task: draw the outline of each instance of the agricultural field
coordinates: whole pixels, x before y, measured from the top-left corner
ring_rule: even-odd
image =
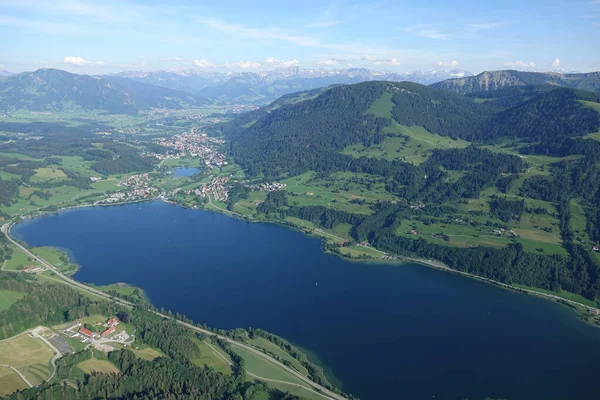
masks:
[[[415,126],[411,127],[403,126],[393,121],[391,125],[384,130],[388,135],[381,144],[374,145],[366,147],[361,144],[350,145],[344,149],[343,153],[356,157],[362,156],[380,159],[405,161],[417,165],[421,164],[428,159],[434,149],[439,149],[462,148],[467,147],[470,143],[461,139],[455,140],[451,138],[433,134],[419,126]]]
[[[51,264],[64,274],[70,275],[76,272],[79,267],[75,264],[70,262],[67,254],[63,252],[58,249],[51,247],[44,246],[31,249],[33,253]]]
[[[211,366],[216,370],[230,375],[232,371],[230,365],[226,360],[231,361],[230,357],[224,352],[218,350],[218,346],[212,344],[210,345],[194,336],[192,339],[196,344],[201,354],[190,361],[197,366]]]
[[[15,371],[10,368],[0,366],[0,396],[5,396],[13,393],[19,390],[25,389],[29,387],[23,380]]]
[[[277,389],[283,392],[289,392],[297,396],[311,400],[323,400],[325,397],[309,389],[307,384],[289,373],[277,367],[261,357],[247,350],[235,346],[234,350],[238,355],[244,359],[247,371],[247,379],[252,380],[258,380],[265,379],[269,386]],[[285,383],[280,382],[289,382],[289,384]]]
[[[320,178],[312,171],[280,181],[286,185],[285,189],[289,196],[288,199],[289,205],[304,206],[322,206],[342,211],[361,214],[372,214],[369,205],[382,200],[393,200],[394,196],[385,191],[384,185],[380,178],[367,174],[356,174],[345,172],[336,173],[324,178]]]
[[[248,340],[248,344],[258,348],[266,350],[271,353],[274,354],[283,359],[289,361],[294,368],[303,375],[308,376],[308,372],[304,366],[297,360],[278,346],[270,341],[264,338],[260,337],[255,337],[255,338]]]
[[[15,246],[11,245],[12,251],[12,257],[8,260],[6,262],[4,269],[9,270],[21,270],[24,268],[31,266],[40,266],[40,263],[32,259]]]
[[[0,312],[10,308],[10,306],[16,302],[24,297],[26,293],[10,290],[0,289]]]
[[[66,179],[66,175],[63,170],[53,167],[46,168],[39,168],[35,170],[36,173],[29,179],[32,183],[53,181],[62,180]]]
[[[108,360],[89,359],[78,364],[77,363],[77,367],[85,373],[90,374],[94,372],[103,373],[118,373],[120,372],[118,368]]]
[[[48,378],[52,375],[53,368],[50,361],[55,354],[53,350],[49,347],[40,339],[31,338],[28,333],[24,333],[9,339],[0,342],[0,364],[10,365],[21,372],[29,381],[33,385],[38,385]]]
[[[138,357],[145,360],[150,361],[160,357],[165,357],[164,353],[159,350],[149,346],[145,345],[138,346],[131,346],[125,347],[134,353]],[[112,344],[115,348],[120,349],[124,347],[117,344]]]

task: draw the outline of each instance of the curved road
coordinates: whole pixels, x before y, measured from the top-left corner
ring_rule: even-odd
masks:
[[[227,342],[232,345],[240,347],[261,357],[296,377],[309,385],[315,390],[326,395],[335,400],[346,400],[346,398],[338,394],[333,392],[325,387],[316,383],[293,369],[286,366],[282,363],[270,356],[261,352],[250,346],[227,337],[222,336],[210,331],[200,328],[188,323],[178,320],[174,321],[185,326],[193,330],[207,335],[214,336]],[[27,255],[37,261],[42,265],[50,270],[67,284],[125,306],[129,308],[133,308],[134,304],[130,302],[112,297],[103,292],[78,282],[60,272],[58,269],[33,253],[16,241],[10,235],[10,229],[13,223],[7,223],[0,228],[0,231],[5,234],[8,240]],[[173,318],[155,311],[155,314],[167,319],[173,319]]]

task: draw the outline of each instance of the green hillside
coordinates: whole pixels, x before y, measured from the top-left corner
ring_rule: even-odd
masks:
[[[391,254],[416,256],[440,260],[452,268],[500,281],[556,291],[564,290],[596,301],[600,296],[600,278],[599,257],[593,249],[600,238],[600,142],[588,137],[600,130],[597,95],[572,89],[543,86],[499,90],[480,97],[468,96],[411,83],[368,82],[349,86],[332,87],[317,96],[253,113],[251,124],[229,123],[226,135],[231,141],[230,153],[252,179],[270,181],[280,179],[287,185],[284,191],[261,196],[251,191],[249,198],[261,201],[240,201],[233,209],[255,217],[280,220],[311,232],[325,232],[330,251],[357,257],[374,255],[354,247],[354,243],[366,241]],[[572,218],[572,202],[578,203],[576,218]]]

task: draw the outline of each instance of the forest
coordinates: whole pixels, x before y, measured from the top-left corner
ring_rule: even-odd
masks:
[[[96,373],[86,374],[83,380],[74,380],[72,373],[77,364],[90,358],[90,352],[86,350],[63,356],[56,363],[57,378],[38,386],[11,394],[7,399],[137,399],[186,399],[249,400],[263,398],[286,400],[300,400],[295,396],[271,389],[263,382],[252,382],[245,379],[244,361],[236,353],[230,352],[234,364],[233,373],[229,375],[219,372],[208,366],[197,366],[189,361],[200,354],[198,348],[193,340],[194,334],[173,319],[165,319],[150,311],[153,307],[146,302],[130,310],[103,300],[91,300],[65,284],[40,283],[32,276],[0,272],[0,289],[28,293],[0,314],[0,319],[3,323],[0,333],[0,340],[13,336],[28,329],[42,325],[50,326],[92,315],[118,315],[120,321],[135,325],[137,335],[136,342],[154,347],[166,355],[150,361],[139,358],[131,351],[125,349],[108,352],[108,360],[118,368],[119,373]],[[313,365],[314,376],[318,376],[319,372]],[[179,319],[191,322],[184,317],[177,315]],[[229,346],[223,342],[225,352]],[[312,365],[298,353],[308,365]]]
[[[591,248],[584,248],[571,227],[570,202],[574,200],[581,202],[587,223],[583,229],[592,241],[600,242],[600,142],[584,136],[600,130],[600,113],[587,104],[600,103],[600,97],[594,93],[554,86],[526,86],[471,94],[467,96],[410,83],[365,82],[357,85],[333,87],[308,100],[253,112],[253,123],[229,123],[223,131],[231,141],[230,153],[252,178],[281,179],[311,171],[324,178],[338,172],[369,174],[384,183],[384,189],[398,199],[391,203],[381,202],[370,205],[371,215],[355,214],[320,206],[291,204],[282,194],[269,193],[265,201],[257,207],[257,212],[269,218],[297,217],[326,229],[345,223],[352,226],[349,233],[355,241],[368,241],[377,248],[395,254],[435,258],[456,269],[507,283],[517,283],[556,291],[563,289],[595,300],[600,299],[600,266],[591,254]],[[513,240],[504,249],[479,245],[466,248],[454,247],[397,235],[396,231],[403,220],[419,221],[426,224],[465,219],[451,204],[468,204],[489,189],[498,193],[486,199],[488,215],[500,221],[485,223],[506,230],[525,215],[548,215],[548,210],[528,200],[540,200],[555,205],[563,254],[543,254],[543,248],[523,250],[519,241]],[[343,150],[351,143],[382,150],[386,139],[399,136],[394,124],[423,127],[432,134],[471,142],[467,147],[456,146],[433,148],[419,164],[400,158],[344,154]],[[527,156],[557,156],[557,162],[541,166],[527,162]],[[427,211],[415,215],[407,206],[417,203],[427,204]],[[426,214],[441,207],[448,210],[432,218]],[[468,224],[479,227],[485,222],[471,219]],[[552,232],[554,227],[544,227],[544,233]],[[448,242],[448,237],[440,232],[439,237]],[[470,210],[474,218],[478,211]]]

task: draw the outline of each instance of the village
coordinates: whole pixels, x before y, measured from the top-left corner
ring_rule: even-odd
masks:
[[[125,187],[129,189],[128,191],[122,191],[109,194],[107,198],[100,201],[96,204],[104,204],[117,203],[121,202],[139,200],[157,198],[160,194],[160,190],[157,188],[150,185],[150,181],[151,179],[148,173],[138,174],[127,177],[124,181],[119,183],[118,186]]]
[[[194,194],[202,198],[212,196],[216,201],[220,201],[225,202],[228,198],[228,185],[229,177],[218,177],[213,179],[210,183],[204,185],[199,188],[192,190],[188,190],[184,192],[187,194]]]
[[[166,139],[162,139],[159,143],[160,145],[174,150],[174,153],[164,154],[151,154],[162,161],[169,159],[177,159],[188,156],[201,158],[206,166],[213,167],[219,167],[227,165],[226,156],[220,151],[220,147],[225,143],[225,140],[209,137],[205,133],[199,134],[196,128],[192,128],[189,132],[173,136]]]
[[[256,185],[250,185],[247,187],[251,190],[261,191],[266,192],[272,192],[281,190],[285,188],[287,184],[276,182],[272,182],[274,183],[264,183]]]

